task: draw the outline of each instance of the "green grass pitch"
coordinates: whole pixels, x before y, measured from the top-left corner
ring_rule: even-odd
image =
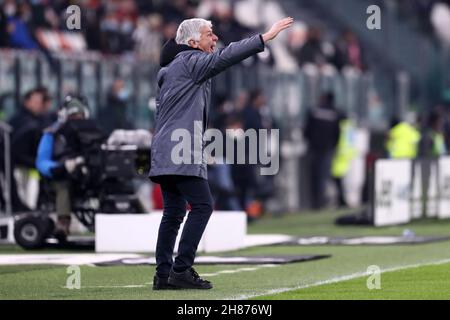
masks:
[[[332,254],[331,258],[321,260],[268,267],[241,265],[197,266],[199,273],[214,283],[214,289],[206,291],[151,291],[151,283],[155,267],[145,266],[123,266],[105,267],[81,266],[81,290],[65,288],[68,275],[66,266],[48,266],[36,265],[14,266],[0,266],[0,299],[207,299],[391,299],[450,299],[450,241],[427,244],[406,246],[319,246],[297,247],[292,246],[258,247],[223,254],[230,255],[283,255],[306,254]],[[250,234],[279,233],[303,236],[318,236],[401,235],[403,230],[407,228],[414,231],[418,235],[450,235],[450,221],[425,220],[412,223],[408,225],[384,228],[362,227],[340,227],[333,225],[333,220],[344,212],[327,212],[319,214],[306,214],[290,215],[278,218],[266,218],[248,227]],[[367,268],[374,264],[381,268],[381,290],[367,290]],[[18,254],[29,253],[15,246],[0,246],[0,254]],[[57,254],[62,252],[56,249],[30,253],[48,253]]]

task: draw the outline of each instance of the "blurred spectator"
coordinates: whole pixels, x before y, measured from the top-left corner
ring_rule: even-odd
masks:
[[[57,114],[56,112],[51,110],[53,101],[48,89],[45,87],[38,87],[36,90],[42,93],[44,100],[44,112],[42,118],[44,128],[45,127],[46,127],[53,123],[57,120]]]
[[[110,91],[107,98],[107,104],[100,112],[98,118],[104,129],[109,135],[114,129],[132,129],[133,127],[131,122],[128,118],[128,105],[130,96],[130,92],[125,83],[122,79],[116,79],[113,83]]]
[[[264,93],[261,89],[254,89],[250,94],[249,99],[249,103],[242,112],[245,130],[252,129],[258,130],[261,129],[270,129],[272,126],[272,121],[269,112],[271,111],[268,109],[266,97]]]
[[[241,206],[238,199],[236,189],[234,182],[232,178],[231,165],[225,163],[216,163],[213,161],[208,167],[208,180],[214,200],[216,210],[233,211],[238,211],[243,210]]]
[[[101,44],[104,44],[102,37],[101,28],[102,15],[104,14],[104,7],[100,0],[94,0],[89,2],[86,6],[83,11],[83,21],[84,25],[83,29],[86,40],[87,46],[91,50],[105,51]]]
[[[175,39],[178,26],[179,25],[175,22],[172,21],[165,24],[164,25],[162,30],[163,42],[164,43],[171,39]]]
[[[445,110],[444,108],[444,133],[447,151],[449,151],[450,149],[450,109],[448,106]]]
[[[11,179],[12,183],[12,199],[13,211],[22,211],[31,209],[36,205],[39,187],[39,175],[35,168],[35,161],[37,149],[42,132],[46,124],[44,120],[46,113],[44,94],[38,88],[30,91],[25,95],[23,105],[11,119],[9,122],[13,129],[11,137],[11,143],[14,147],[11,151],[11,155],[14,178]]]
[[[450,150],[450,89],[449,91],[448,89],[444,91],[443,104],[442,102],[443,108],[442,106],[443,111],[444,123],[444,130],[445,142],[447,147],[447,151]]]
[[[402,121],[395,116],[391,121],[390,129],[387,135],[386,145],[386,149],[389,157],[393,159],[413,159],[417,157],[419,150],[419,143],[421,139],[421,135],[419,131],[411,124],[406,121]]]
[[[46,114],[45,95],[40,87],[29,91],[25,94],[23,104],[19,109],[12,117],[9,122],[13,129],[14,130],[13,137],[17,137],[18,131],[26,131],[30,128],[41,128],[43,116]],[[25,160],[18,163],[25,165],[33,165],[34,161],[29,161]]]
[[[7,19],[6,15],[4,11],[4,6],[0,6],[0,48],[2,47],[6,47],[9,43],[8,39],[9,39],[7,31]]]
[[[352,31],[348,30],[341,37],[336,44],[336,50],[331,62],[335,65],[338,70],[340,70],[346,66],[350,66],[361,70],[365,70],[365,61],[362,47],[356,35]]]
[[[210,159],[210,162],[208,166],[208,180],[214,200],[216,209],[219,210],[231,211],[242,210],[241,205],[237,196],[237,192],[235,184],[233,180],[232,171],[232,165],[226,163],[227,156],[226,151],[226,142],[223,146],[222,155],[215,154],[213,159]],[[215,106],[216,106],[211,114],[212,118],[212,127],[221,131],[223,137],[230,138],[226,136],[226,130],[229,128],[237,128],[242,129],[242,123],[239,115],[234,111],[234,107],[230,100],[227,100],[226,96],[220,95],[215,97]]]
[[[211,126],[222,131],[227,141],[224,145],[224,156],[234,165],[226,165],[211,163],[209,168],[211,173],[209,177],[214,196],[217,201],[215,206],[224,210],[237,210],[242,207],[247,213],[250,221],[261,216],[263,208],[262,200],[270,196],[273,190],[273,184],[272,177],[263,180],[257,173],[258,165],[248,163],[250,154],[249,141],[243,134],[245,130],[253,129],[258,133],[258,129],[272,129],[272,122],[266,102],[266,98],[262,90],[258,89],[251,92],[241,91],[233,102],[222,96],[216,97],[216,106]],[[245,138],[245,152],[246,164],[238,164],[236,151],[237,143],[242,143]],[[232,140],[235,149],[233,153],[226,154],[226,146]],[[259,152],[260,142],[257,140],[253,142],[257,147],[255,152]]]
[[[325,54],[322,47],[322,35],[321,30],[317,27],[311,27],[308,31],[307,39],[303,46],[294,53],[296,57],[298,64],[302,66],[307,63],[312,63],[317,65],[321,65],[325,63],[326,59]]]
[[[315,209],[320,209],[326,206],[327,202],[326,196],[326,185],[330,178],[331,166],[332,159],[338,142],[340,132],[339,127],[339,116],[335,107],[334,94],[330,92],[322,95],[318,106],[309,111],[307,117],[304,131],[304,135],[308,143],[308,152],[310,156],[311,166],[311,177],[312,207]]]
[[[196,14],[195,7],[195,3],[191,1],[187,0],[170,0],[168,1],[164,1],[161,7],[160,11],[162,15],[168,23],[174,23],[178,25],[180,23],[184,20],[189,18],[193,18]]]
[[[163,40],[162,31],[163,25],[163,21],[162,17],[158,14],[153,14],[148,16],[140,17],[137,24],[137,27],[133,35],[134,40],[136,44],[135,51],[138,57],[142,59],[147,59],[156,63],[159,61],[161,46]]]
[[[246,36],[251,30],[245,27],[238,22],[234,16],[231,5],[228,1],[215,1],[214,4],[212,15],[209,19],[212,22],[215,34],[219,37],[220,41],[225,45],[228,45],[229,43],[238,41]]]
[[[304,45],[307,40],[308,36],[308,28],[306,24],[299,22],[295,22],[289,33],[288,46],[291,53],[295,55],[295,54],[299,52]]]
[[[100,24],[100,28],[103,33],[104,51],[108,53],[119,54],[133,50],[133,38],[132,36],[137,22],[138,14],[135,2],[132,0],[124,0],[122,1],[112,1],[107,3],[105,17]]]
[[[342,111],[339,118],[339,127],[340,129],[338,142],[332,162],[332,176],[338,192],[338,207],[347,207],[348,205],[345,197],[344,182],[344,178],[350,170],[351,162],[356,155],[355,134],[356,124]]]
[[[60,28],[60,18],[58,15],[57,11],[60,12],[61,11],[70,5],[67,1],[60,1],[38,0],[34,0],[30,2],[32,9],[32,25],[33,29],[39,28],[56,29]]]
[[[424,129],[421,137],[419,151],[419,156],[427,158],[435,158],[446,155],[448,151],[445,143],[444,128],[444,123],[443,114],[437,110],[433,110],[429,115]]]
[[[237,112],[241,112],[246,107],[249,102],[249,94],[247,91],[243,90],[236,96],[234,103],[235,111]]]
[[[4,98],[5,100],[4,96],[0,96],[0,121],[5,121],[6,119],[6,113],[4,109]]]
[[[139,13],[143,15],[147,15],[152,13],[155,12],[156,7],[155,3],[159,1],[155,0],[135,0],[136,5]]]
[[[237,113],[232,113],[227,117],[225,127],[225,136],[224,149],[227,145],[234,145],[234,152],[231,154],[224,152],[225,158],[232,163],[231,168],[231,175],[234,186],[234,193],[229,193],[228,196],[236,196],[240,207],[247,211],[248,205],[255,200],[256,186],[256,182],[254,169],[254,165],[250,165],[247,160],[245,164],[237,164],[237,144],[242,143],[245,138],[243,134],[244,132],[244,124],[242,116]],[[248,160],[248,145],[245,156]],[[225,170],[221,170],[223,175]],[[234,158],[230,158],[232,154]],[[218,173],[216,176],[219,177]]]
[[[250,220],[259,217],[262,213],[262,208],[261,199],[269,196],[273,189],[273,181],[267,180],[263,184],[257,173],[258,165],[249,163],[250,155],[250,149],[249,144],[250,140],[243,136],[236,136],[235,140],[247,139],[245,143],[246,148],[245,151],[246,164],[237,164],[233,166],[233,179],[237,188],[241,206],[246,210],[249,216]],[[272,129],[272,122],[266,102],[266,97],[264,93],[261,89],[256,89],[249,93],[248,105],[238,114],[228,119],[228,127],[235,128],[243,128],[245,131],[250,130],[256,130],[255,152],[259,155],[261,144],[259,140],[258,130],[263,129]],[[245,99],[245,95],[241,95],[240,99]],[[267,151],[267,144],[265,148]]]
[[[18,6],[14,0],[6,0],[3,4],[3,11],[6,17],[7,27],[7,31],[9,38],[9,45],[12,47],[22,49],[38,49],[38,45],[33,36],[32,31],[29,24],[31,20],[32,15],[31,8],[27,2],[21,2]]]
[[[215,98],[215,102],[213,105],[214,107],[211,113],[211,121],[212,127],[219,130],[224,134],[225,132],[227,118],[234,112],[234,107],[231,102],[227,98],[225,95],[217,95]]]

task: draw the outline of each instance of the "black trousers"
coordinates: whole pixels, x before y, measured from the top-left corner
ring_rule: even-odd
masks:
[[[338,178],[334,177],[333,179],[335,183],[337,190],[338,202],[338,206],[341,207],[348,207],[348,205],[345,198],[344,186],[343,179],[342,177]]]
[[[331,177],[331,166],[334,150],[328,150],[326,151],[311,151],[311,183],[312,201],[312,205],[313,209],[320,209],[326,206],[328,201],[326,194],[326,188],[327,182]]]
[[[204,179],[196,177],[178,176],[166,176],[157,178],[161,186],[164,205],[163,215],[159,229],[156,251],[156,261],[157,265],[156,272],[159,277],[168,277],[170,271],[172,267],[177,272],[181,272],[189,268],[193,265],[198,245],[211,215],[213,210],[213,199],[209,187],[208,181]],[[192,207],[183,229],[175,261],[173,261],[173,255],[175,243],[178,234],[179,228],[186,214],[186,206],[187,202]]]

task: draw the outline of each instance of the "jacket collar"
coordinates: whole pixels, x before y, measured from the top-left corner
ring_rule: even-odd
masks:
[[[178,54],[184,51],[195,50],[202,51],[199,49],[193,48],[187,45],[181,44],[177,44],[174,39],[169,39],[164,45],[161,52],[160,63],[160,67],[165,67],[171,63],[175,58]]]

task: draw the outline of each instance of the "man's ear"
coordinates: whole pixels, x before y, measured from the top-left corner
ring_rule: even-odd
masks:
[[[198,48],[198,46],[197,41],[196,41],[192,39],[191,38],[188,42],[188,45],[193,48]]]

